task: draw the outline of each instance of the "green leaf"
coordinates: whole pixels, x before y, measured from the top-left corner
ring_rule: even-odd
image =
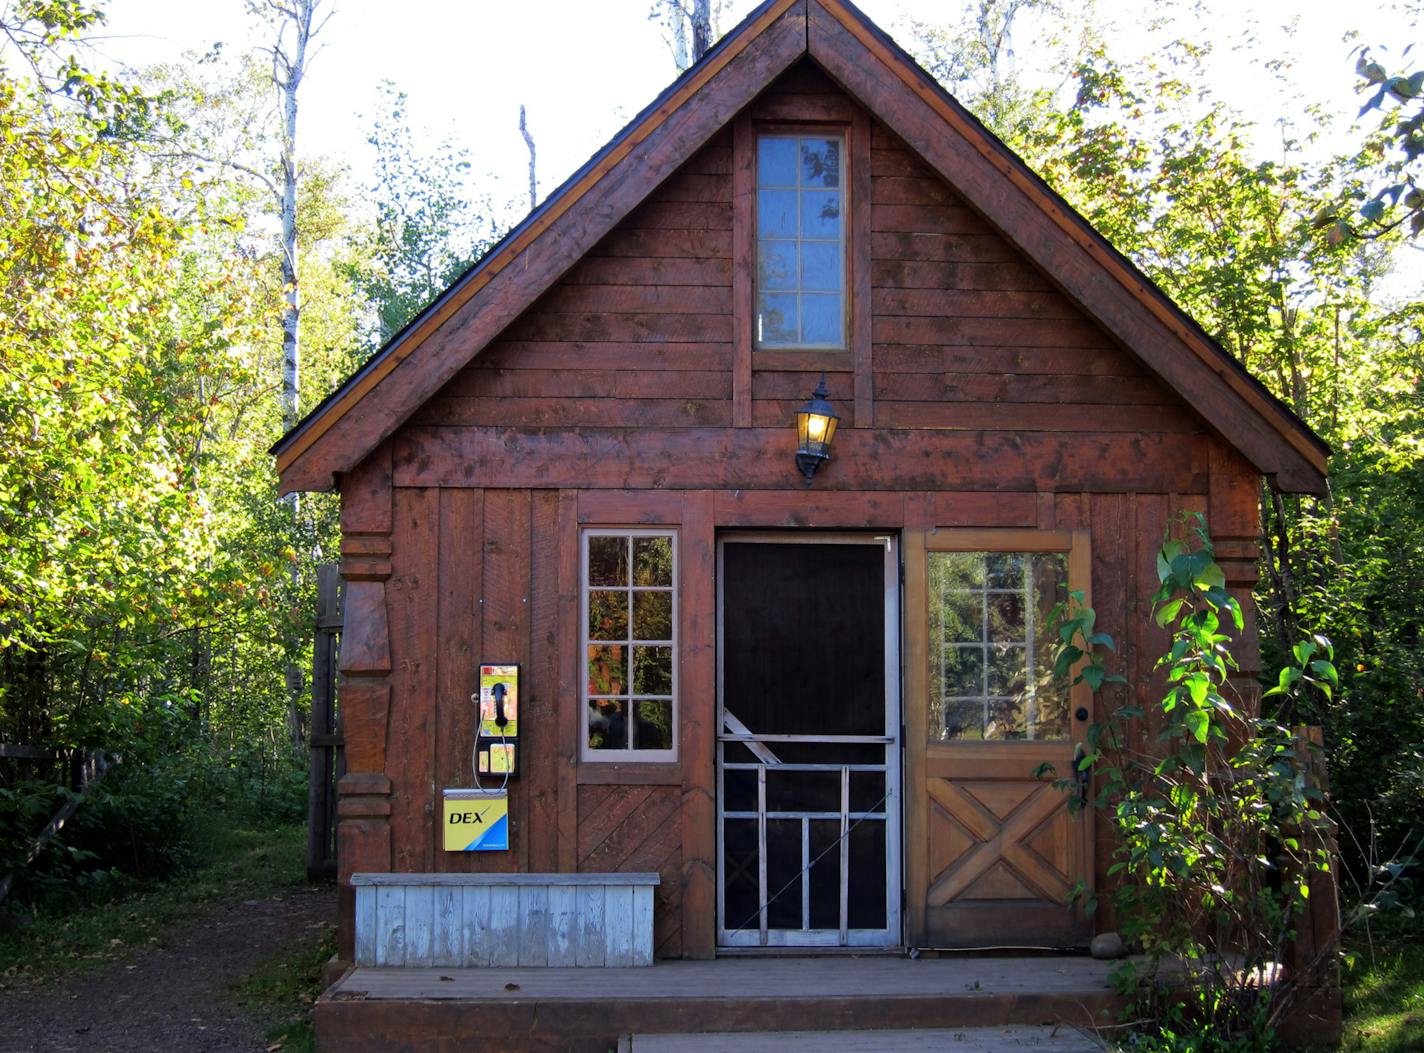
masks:
[[[1207,741],[1210,725],[1210,719],[1208,711],[1199,709],[1189,711],[1185,714],[1184,721],[1188,729],[1198,742],[1204,745]]]

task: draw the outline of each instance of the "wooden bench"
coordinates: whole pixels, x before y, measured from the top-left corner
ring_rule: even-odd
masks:
[[[357,966],[482,967],[544,966],[559,967],[649,966],[653,959],[653,890],[660,880],[657,873],[434,874],[428,873],[355,873],[350,880],[356,891],[355,962]]]

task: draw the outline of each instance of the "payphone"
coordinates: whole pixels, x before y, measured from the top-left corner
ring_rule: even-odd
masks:
[[[507,781],[518,774],[519,748],[519,666],[514,664],[480,665],[478,690],[470,697],[478,710],[472,752],[474,788],[448,788],[444,790],[443,831],[442,843],[445,851],[499,851],[509,849]],[[497,788],[487,788],[482,781],[492,778],[500,780]]]

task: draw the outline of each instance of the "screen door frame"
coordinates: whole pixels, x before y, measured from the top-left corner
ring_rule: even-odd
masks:
[[[900,541],[897,532],[734,531],[719,534],[716,540],[716,640],[717,936],[718,951],[766,949],[903,949],[903,805],[901,666],[900,640],[902,619]],[[883,929],[848,928],[845,907],[841,911],[842,926],[837,929],[770,929],[763,903],[757,928],[729,928],[726,913],[724,758],[727,742],[746,742],[746,737],[728,729],[724,708],[724,549],[727,544],[782,544],[879,546],[883,552],[884,708],[884,736],[778,736],[779,741],[812,742],[868,742],[883,744],[886,799],[884,803],[885,843],[886,924]],[[827,769],[842,767],[832,763]]]

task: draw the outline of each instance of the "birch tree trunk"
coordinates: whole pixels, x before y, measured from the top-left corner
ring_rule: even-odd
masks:
[[[299,93],[310,61],[314,56],[310,46],[331,15],[320,11],[326,0],[249,0],[249,10],[263,19],[273,31],[273,43],[266,49],[272,60],[272,82],[278,93],[282,125],[281,134],[280,176],[277,191],[280,222],[280,262],[285,306],[282,316],[283,343],[282,352],[281,415],[284,432],[295,426],[300,418],[300,337],[299,234],[297,208],[300,173],[298,143]],[[288,730],[293,751],[301,751],[304,741],[301,701],[304,680],[300,668],[293,663],[287,666],[285,678],[288,692]],[[300,585],[300,563],[293,563],[292,583],[295,593]],[[299,508],[295,493],[288,500],[295,527]],[[301,641],[292,641],[293,652]]]

